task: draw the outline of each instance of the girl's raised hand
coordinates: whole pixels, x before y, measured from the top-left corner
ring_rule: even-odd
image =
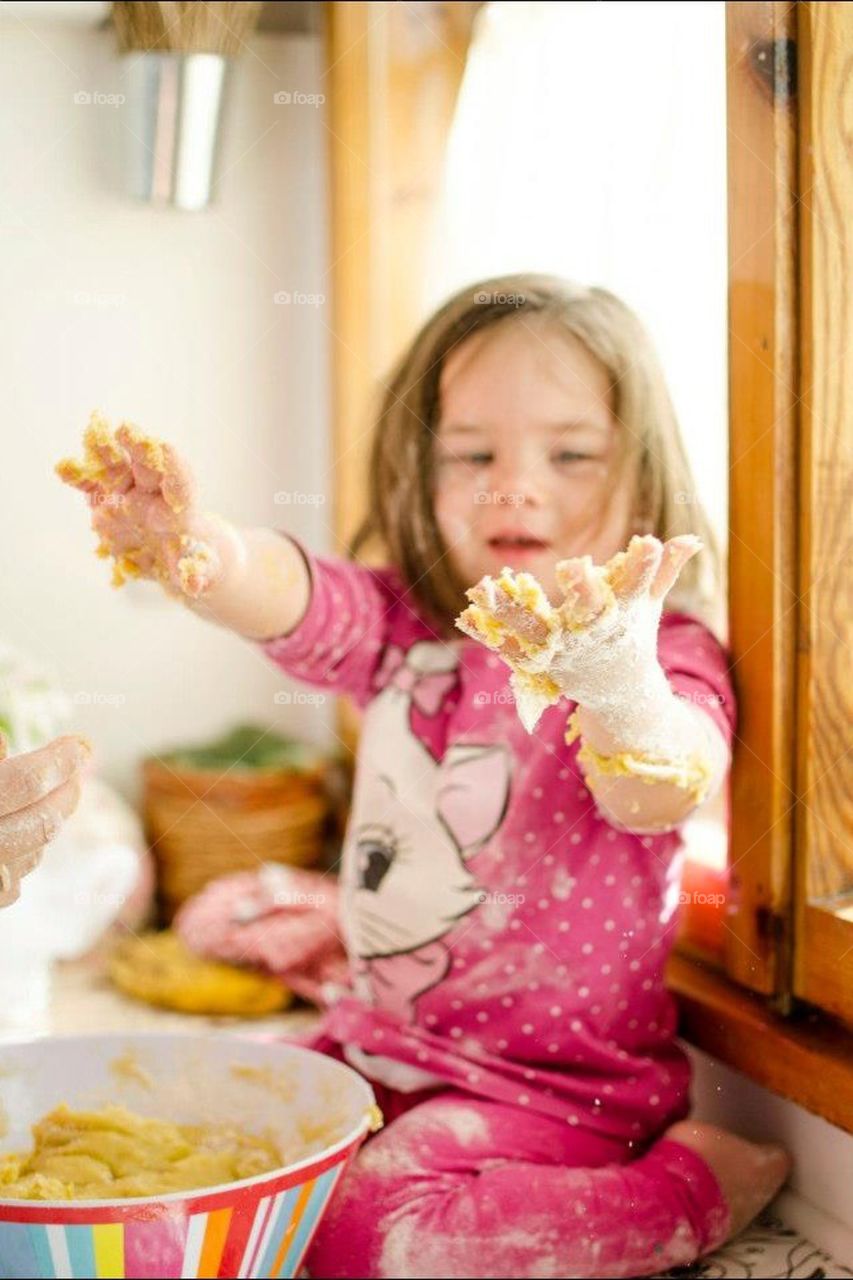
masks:
[[[556,567],[556,578],[564,598],[554,607],[531,574],[504,569],[496,580],[488,575],[465,593],[473,603],[455,620],[459,629],[495,650],[511,668],[519,716],[531,732],[543,710],[564,696],[596,711],[625,704],[635,689],[638,695],[661,675],[657,662],[657,632],[665,596],[673,586],[684,564],[701,548],[701,540],[688,533],[663,542],[651,535],[633,537],[627,549],[597,567],[588,555],[561,561]]]
[[[6,739],[0,733],[0,908],[13,903],[19,896],[21,879],[37,866],[44,848],[77,806],[83,771],[92,754],[86,740],[74,735],[66,735],[37,750],[6,759]]]
[[[85,456],[82,462],[66,458],[55,468],[62,481],[84,492],[90,507],[92,527],[99,537],[98,555],[114,558],[113,584],[120,587],[129,576],[157,579],[171,595],[200,598],[220,579],[228,546],[227,525],[197,509],[193,479],[186,464],[169,445],[145,436],[123,423],[114,433],[101,415],[93,414],[84,437]]]

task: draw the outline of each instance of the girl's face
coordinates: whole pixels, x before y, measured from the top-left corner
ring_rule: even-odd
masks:
[[[623,428],[615,421],[609,373],[581,342],[553,324],[516,318],[466,338],[445,360],[440,383],[441,411],[435,446],[435,507],[438,524],[458,574],[470,586],[487,573],[498,574],[504,565],[533,573],[553,603],[559,598],[553,568],[560,559],[587,554],[600,564],[624,547],[630,536],[633,476],[625,474],[617,483],[615,467]]]

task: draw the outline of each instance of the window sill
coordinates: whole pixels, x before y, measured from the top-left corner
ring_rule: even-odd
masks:
[[[848,1132],[853,1132],[853,1034],[817,1012],[789,1019],[772,1012],[761,998],[741,989],[717,971],[698,960],[676,953],[670,957],[666,975],[668,988],[676,998],[680,1010],[679,1032],[687,1041],[775,1093],[790,1100]]]

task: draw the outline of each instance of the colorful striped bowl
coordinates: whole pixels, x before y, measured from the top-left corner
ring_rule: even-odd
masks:
[[[118,1102],[142,1114],[192,1124],[228,1117],[250,1132],[273,1131],[283,1150],[309,1151],[305,1157],[265,1175],[220,1186],[150,1198],[50,1202],[0,1199],[0,1277],[139,1277],[295,1277],[336,1185],[370,1129],[379,1123],[373,1092],[363,1078],[341,1063],[295,1045],[232,1036],[99,1035],[90,1037],[54,1038],[0,1047],[0,1113],[10,1125],[0,1146],[5,1152],[30,1149],[30,1125],[62,1101],[84,1110]],[[299,1122],[306,1122],[315,1132],[308,1147]]]

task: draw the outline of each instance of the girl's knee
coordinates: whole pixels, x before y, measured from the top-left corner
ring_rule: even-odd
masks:
[[[394,1251],[406,1252],[405,1240],[415,1241],[422,1232],[424,1219],[433,1188],[431,1179],[409,1179],[395,1162],[395,1153],[390,1143],[383,1150],[371,1142],[360,1154],[345,1175],[313,1242],[306,1264],[311,1277],[353,1277],[420,1274],[410,1269],[396,1270],[397,1260]],[[395,1258],[388,1270],[389,1251]],[[410,1258],[409,1265],[416,1265],[416,1259]]]

